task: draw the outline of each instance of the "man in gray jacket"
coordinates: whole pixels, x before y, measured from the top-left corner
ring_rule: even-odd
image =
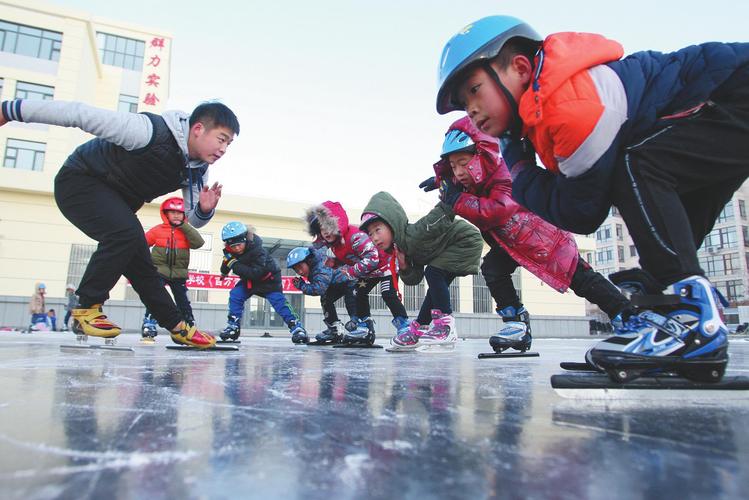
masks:
[[[92,256],[78,288],[79,306],[73,310],[73,329],[76,333],[108,338],[118,336],[121,329],[103,314],[102,305],[109,297],[109,292],[121,276],[125,276],[161,326],[169,330],[175,343],[205,348],[215,345],[215,337],[186,323],[164,287],[152,262],[142,227],[135,214],[144,203],[179,188],[183,190],[187,219],[194,227],[201,227],[211,219],[221,194],[221,185],[215,183],[210,188],[206,185],[208,167],[222,156],[239,131],[239,123],[233,112],[221,103],[212,102],[200,104],[191,115],[178,111],[167,111],[163,115],[112,112],[76,102],[17,100],[3,102],[0,126],[12,120],[79,128],[97,137],[78,147],[66,160],[55,178],[55,199],[63,215],[71,222],[99,244]]]

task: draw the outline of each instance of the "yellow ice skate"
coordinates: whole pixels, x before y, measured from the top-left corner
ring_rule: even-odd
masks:
[[[101,304],[97,304],[87,308],[77,308],[72,310],[73,323],[72,328],[73,332],[78,335],[91,336],[106,338],[112,338],[118,336],[121,332],[121,328],[115,324],[111,322],[103,312]]]
[[[177,324],[171,332],[171,339],[177,344],[195,347],[197,348],[204,349],[213,347],[216,343],[216,338],[208,333],[198,330],[194,325],[190,326],[186,322],[182,321]]]

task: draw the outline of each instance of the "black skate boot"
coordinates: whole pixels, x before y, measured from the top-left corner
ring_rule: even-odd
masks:
[[[220,331],[220,337],[222,341],[235,341],[239,339],[241,328],[240,329],[241,318],[230,314],[228,317],[227,325],[221,333]]]
[[[340,343],[344,329],[344,328],[340,321],[337,321],[330,324],[326,323],[327,328],[323,331],[315,336],[316,343],[321,344],[335,344]]]

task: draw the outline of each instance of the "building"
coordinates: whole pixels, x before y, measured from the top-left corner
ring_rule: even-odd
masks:
[[[160,30],[99,19],[88,14],[29,1],[0,0],[0,76],[2,98],[76,100],[107,109],[129,112],[160,112],[168,100],[172,36]],[[0,129],[1,162],[0,177],[0,325],[22,326],[26,320],[25,306],[36,282],[46,283],[49,305],[62,305],[66,283],[77,284],[96,244],[65,220],[56,207],[52,191],[54,177],[70,151],[92,137],[76,129],[34,124],[10,123]],[[224,195],[214,220],[200,230],[207,244],[191,256],[192,271],[216,276],[222,259],[221,227],[232,219],[253,224],[288,276],[291,272],[283,265],[289,249],[310,241],[301,219],[307,205],[283,201]],[[587,334],[584,301],[572,293],[559,294],[522,269],[514,275],[524,302],[536,319],[534,329],[542,334]],[[457,279],[450,290],[457,313],[466,318],[462,335],[488,336],[500,326],[482,277],[478,276]],[[225,321],[228,290],[195,281],[190,292],[199,324],[204,328],[219,328]],[[113,288],[106,312],[126,328],[139,329],[143,306],[124,278]],[[244,327],[259,330],[282,328],[282,323],[264,300],[256,297],[247,302]],[[319,299],[288,293],[293,306],[305,316],[305,321],[313,330],[321,325]],[[405,305],[409,311],[417,310],[424,295],[425,284],[403,288]],[[161,199],[142,207],[138,215],[146,229],[161,222],[157,209]],[[373,310],[381,323],[380,330],[389,332],[387,312],[375,290],[372,295]],[[594,248],[591,238],[580,238],[581,248]],[[351,209],[351,220],[358,220],[359,212]]]
[[[747,205],[749,198],[749,184],[745,183],[733,196],[720,213],[712,230],[706,237],[698,251],[700,265],[708,278],[728,301],[730,305],[725,311],[727,324],[731,327],[749,320],[749,314],[740,315],[738,305],[748,305],[746,291],[749,286],[749,217],[747,213]],[[635,246],[624,222],[616,207],[612,207],[608,217],[595,233],[596,250],[584,253],[586,259],[594,265],[596,270],[607,276],[617,271],[639,267],[639,259]],[[590,315],[605,321],[605,316],[593,304],[588,304],[587,309]]]

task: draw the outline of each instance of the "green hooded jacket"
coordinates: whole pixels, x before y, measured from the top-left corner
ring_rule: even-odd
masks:
[[[393,229],[394,242],[405,254],[409,264],[408,270],[401,270],[400,277],[406,285],[415,285],[421,282],[423,278],[424,266],[429,265],[460,276],[478,274],[480,261],[484,243],[479,230],[463,220],[454,220],[455,215],[450,206],[440,202],[425,216],[413,223],[408,223],[408,218],[402,206],[393,196],[386,192],[379,192],[370,199],[363,212],[377,215]]]

